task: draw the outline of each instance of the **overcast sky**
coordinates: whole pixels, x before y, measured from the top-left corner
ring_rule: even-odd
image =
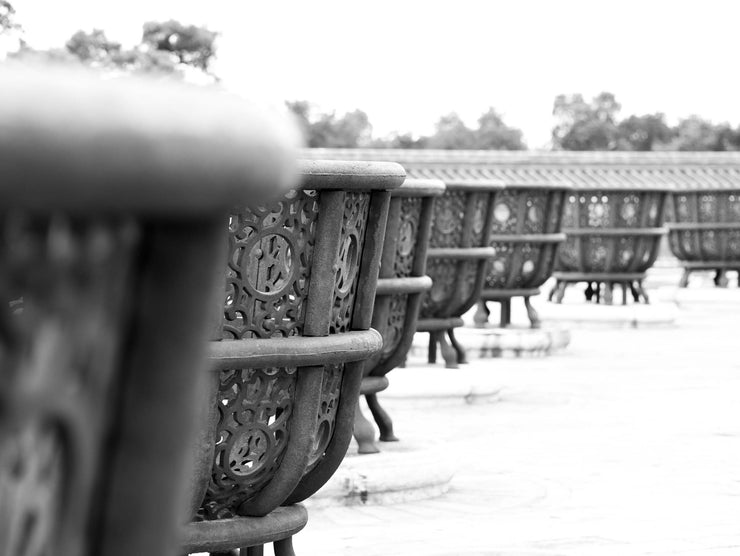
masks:
[[[738,45],[740,6],[739,0],[616,0],[512,0],[508,1],[428,0],[306,0],[284,1],[217,0],[190,2],[179,0],[133,0],[106,2],[99,0],[13,0],[19,22],[25,27],[27,41],[35,47],[61,46],[76,29],[103,28],[110,38],[128,45],[138,42],[143,21],[173,18],[221,32],[215,71],[229,88],[266,103],[278,105],[284,100],[311,100],[322,109],[344,111],[360,108],[367,112],[377,137],[396,130],[429,134],[440,115],[456,110],[470,125],[491,105],[504,115],[506,123],[522,128],[530,147],[542,147],[550,138],[552,99],[559,93],[582,92],[588,99],[603,90],[612,91],[623,106],[622,114],[664,111],[671,121],[693,113],[718,121],[740,124],[740,49]]]

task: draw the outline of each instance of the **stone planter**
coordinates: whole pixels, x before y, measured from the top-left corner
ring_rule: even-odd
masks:
[[[740,187],[733,189],[728,188],[715,190],[697,187],[696,189],[683,189],[673,192],[669,197],[673,215],[672,222],[668,223],[670,250],[679,260],[684,269],[680,283],[680,287],[687,287],[691,271],[711,270],[715,272],[715,285],[722,287],[728,286],[727,270],[740,271]]]
[[[445,184],[438,180],[407,179],[402,186],[393,191],[390,208],[372,323],[373,328],[379,331],[383,338],[383,348],[381,352],[371,357],[366,364],[360,393],[365,396],[372,415],[380,430],[380,439],[384,441],[397,440],[393,432],[391,419],[378,402],[377,393],[386,388],[388,384],[387,373],[403,363],[416,331],[418,314],[423,295],[432,287],[432,279],[426,275],[426,261],[435,199],[445,192]],[[375,433],[373,426],[364,418],[358,404],[354,432],[361,453],[374,453],[378,451],[374,443]]]
[[[464,325],[461,316],[471,308],[479,299],[485,276],[487,261],[497,254],[490,244],[490,232],[495,198],[504,188],[503,182],[496,180],[479,180],[469,181],[460,180],[446,182],[447,191],[435,203],[432,231],[428,252],[427,273],[432,279],[434,285],[424,298],[416,331],[430,333],[428,361],[435,363],[438,344],[447,367],[456,368],[458,364],[466,362],[464,349],[455,338],[454,328]]]
[[[3,169],[0,190],[0,555],[118,556],[142,554],[178,555],[183,498],[195,434],[193,408],[199,398],[206,326],[226,232],[224,222],[232,203],[263,202],[293,185],[292,154],[285,130],[235,99],[209,91],[131,79],[102,80],[86,72],[46,68],[42,73],[12,66],[0,68],[0,165]]]
[[[539,327],[540,321],[530,302],[530,297],[539,294],[541,286],[552,274],[558,248],[566,236],[560,231],[565,198],[570,189],[568,185],[553,183],[534,183],[509,186],[497,195],[494,207],[490,244],[497,252],[489,263],[478,312],[475,319],[477,324],[487,324],[489,314],[486,301],[498,301],[501,305],[500,326],[505,327],[511,323],[511,298],[523,297],[529,319],[532,327]]]
[[[648,270],[657,257],[660,239],[667,231],[662,227],[668,187],[613,188],[580,186],[568,196],[563,217],[563,230],[568,237],[560,249],[554,275],[558,283],[549,295],[551,300],[561,303],[566,287],[570,284],[584,281],[587,285],[585,293],[587,300],[609,304],[613,302],[614,286],[620,285],[622,289],[622,303],[626,305],[629,292],[635,301],[649,302],[648,296],[642,284]]]
[[[193,496],[199,519],[188,527],[184,546],[188,552],[219,552],[241,548],[250,554],[261,553],[263,543],[274,540],[276,555],[292,554],[291,536],[306,524],[306,512],[298,503],[312,494],[328,480],[343,458],[351,437],[364,360],[381,349],[381,336],[370,326],[391,190],[401,184],[406,174],[398,164],[315,161],[303,163],[303,185],[273,205],[247,207],[231,215],[225,304],[219,334],[224,340],[212,343],[210,361],[212,395],[208,401],[210,415],[201,446]]]

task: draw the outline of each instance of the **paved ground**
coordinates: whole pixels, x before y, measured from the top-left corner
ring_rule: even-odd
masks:
[[[308,527],[294,539],[300,556],[363,555],[489,556],[580,555],[740,555],[740,314],[740,294],[735,290],[734,304],[682,307],[676,326],[650,329],[574,329],[570,346],[563,354],[541,359],[486,360],[472,363],[483,374],[496,376],[502,387],[500,402],[487,404],[430,406],[396,402],[390,405],[399,435],[438,446],[440,455],[459,454],[459,468],[446,495],[435,499],[393,505],[313,509]]]

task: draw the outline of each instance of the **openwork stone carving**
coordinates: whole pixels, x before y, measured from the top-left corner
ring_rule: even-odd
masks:
[[[213,455],[201,454],[198,461],[211,462],[198,471],[198,481],[207,481],[205,495],[190,530],[189,550],[204,550],[213,546],[237,548],[245,546],[229,540],[219,522],[237,519],[246,532],[252,527],[250,520],[270,513],[280,506],[301,501],[320,488],[338,466],[349,443],[364,358],[380,351],[382,339],[369,327],[391,191],[406,177],[400,165],[385,163],[363,164],[320,161],[303,164],[303,187],[269,206],[245,207],[230,216],[229,244],[223,321],[212,345],[211,367],[219,376],[214,403],[217,409],[208,425]],[[282,554],[289,553],[289,538],[275,548]]]
[[[459,362],[465,362],[464,348],[455,339],[454,328],[463,325],[461,317],[479,298],[485,276],[487,259],[496,254],[489,245],[495,200],[505,184],[497,180],[453,181],[446,183],[447,191],[436,202],[428,254],[427,273],[432,278],[433,286],[423,300],[417,331],[430,332],[429,363],[435,363],[438,343],[447,367],[455,368]]]
[[[137,241],[136,227],[129,221],[75,219],[61,214],[49,217],[7,212],[0,215],[0,297],[3,305],[0,319],[0,410],[3,414],[0,445],[0,554],[46,555],[59,547],[87,551],[82,538],[58,538],[65,531],[86,526],[91,494],[102,458],[101,443],[106,427],[122,333],[126,323],[124,296],[130,286],[129,266]]]
[[[738,281],[740,285],[740,189],[709,190],[697,188],[677,190],[669,196],[673,217],[671,222],[667,223],[671,251],[681,262],[684,268],[684,272],[680,282],[680,287],[687,287],[691,271],[711,270],[715,272],[714,284],[724,288],[728,285],[727,270],[738,271]]]
[[[667,188],[645,187],[639,189],[594,189],[580,188],[568,196],[563,221],[563,230],[567,236],[567,240],[560,249],[555,273],[557,283],[550,295],[550,299],[560,303],[568,283],[587,282],[586,299],[612,304],[614,285],[621,285],[623,305],[627,302],[628,290],[636,301],[650,302],[642,284],[647,270],[651,267],[657,256],[660,239],[666,231],[662,228]]]
[[[493,211],[490,245],[496,252],[488,263],[487,272],[479,306],[475,319],[479,325],[488,322],[489,313],[486,301],[498,301],[501,305],[500,325],[504,327],[510,324],[512,297],[522,296],[533,328],[539,326],[539,319],[530,302],[530,297],[539,294],[539,289],[552,273],[558,247],[565,239],[565,235],[560,233],[564,201],[570,186],[555,182],[549,183],[511,186],[497,195]]]
[[[445,189],[443,182],[436,180],[407,179],[402,186],[393,192],[390,208],[372,323],[374,328],[380,332],[383,338],[383,350],[368,361],[365,367],[361,393],[365,394],[368,404],[381,432],[381,440],[388,441],[396,440],[393,433],[391,420],[378,402],[377,393],[387,386],[386,374],[404,361],[413,339],[422,297],[432,285],[431,279],[426,275],[426,261],[435,200],[439,200]],[[374,442],[375,432],[370,422],[365,419],[358,404],[354,432],[360,454],[378,452]],[[446,218],[457,217],[455,211],[445,210]],[[443,227],[455,220],[443,221]]]

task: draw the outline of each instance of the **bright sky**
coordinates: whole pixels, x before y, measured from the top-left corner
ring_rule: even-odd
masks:
[[[138,42],[143,21],[173,18],[221,32],[215,71],[229,88],[267,104],[280,105],[283,100],[310,100],[324,110],[346,111],[360,108],[368,113],[377,137],[395,131],[429,134],[440,115],[456,110],[471,125],[488,106],[495,106],[509,124],[522,128],[530,147],[543,147],[550,137],[552,101],[558,93],[582,92],[588,99],[603,90],[612,91],[623,106],[622,115],[662,111],[672,120],[694,113],[713,120],[740,124],[740,57],[737,43],[740,6],[739,0],[398,0],[217,0],[190,2],[179,0],[128,0],[119,3],[94,0],[13,0],[18,20],[25,28],[27,41],[36,48],[61,46],[76,29],[103,28],[110,38],[130,45]]]

